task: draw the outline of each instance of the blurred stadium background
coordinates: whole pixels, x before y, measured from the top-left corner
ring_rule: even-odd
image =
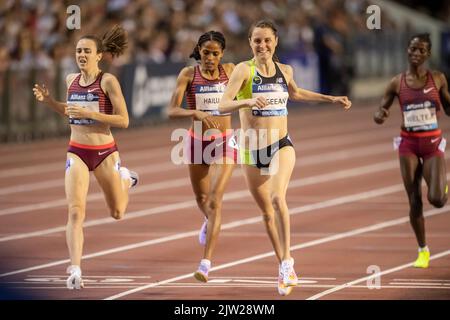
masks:
[[[226,0],[85,0],[71,1],[49,0],[0,0],[0,143],[27,141],[66,134],[69,129],[67,121],[47,108],[37,105],[31,90],[34,83],[46,83],[55,99],[65,100],[65,75],[78,71],[73,57],[77,38],[85,34],[101,35],[118,22],[129,32],[129,48],[124,56],[114,60],[106,56],[101,66],[103,70],[114,73],[120,80],[129,111],[132,127],[164,122],[166,118],[165,108],[169,100],[179,70],[184,66],[196,62],[188,58],[199,36],[205,31],[216,30],[223,32],[228,40],[224,61],[236,63],[252,57],[247,40],[248,29],[251,23],[262,18],[270,18],[278,24],[280,38],[278,52],[281,61],[293,65],[297,83],[304,88],[336,95],[349,95],[353,100],[380,99],[387,80],[406,67],[406,43],[411,34],[418,32],[430,32],[433,42],[433,55],[430,63],[432,68],[438,68],[450,76],[450,1],[399,0],[395,1],[373,0],[369,1],[355,0]],[[81,30],[68,30],[66,25],[68,5],[78,5],[81,10]],[[366,25],[369,14],[365,11],[371,3],[381,7],[381,30],[369,30]]]

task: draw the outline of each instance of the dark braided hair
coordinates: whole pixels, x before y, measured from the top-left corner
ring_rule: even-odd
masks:
[[[276,38],[278,37],[278,31],[274,22],[270,20],[266,19],[262,19],[264,20],[260,20],[252,24],[249,30],[248,37],[250,39],[252,35],[255,28],[267,28],[271,29],[273,33]],[[274,52],[273,57],[273,61],[278,62],[280,62],[276,54]]]
[[[105,33],[101,39],[96,36],[92,35],[86,35],[81,37],[80,39],[87,39],[91,40],[95,42],[98,53],[109,52],[113,57],[117,57],[123,54],[128,45],[126,31],[119,25],[115,25],[112,29]]]
[[[432,46],[431,42],[430,35],[429,33],[422,33],[420,34],[416,34],[410,37],[409,42],[408,40],[408,45],[410,45],[413,40],[414,39],[416,38],[423,42],[425,42],[428,44],[428,48],[430,51]]]
[[[198,42],[189,58],[193,58],[198,61],[201,60],[200,51],[199,51],[201,47],[205,42],[210,41],[214,41],[218,42],[221,46],[222,50],[224,50],[226,46],[225,38],[223,34],[221,32],[215,31],[208,31],[200,36]]]

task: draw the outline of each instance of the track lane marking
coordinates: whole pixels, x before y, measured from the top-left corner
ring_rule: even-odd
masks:
[[[373,231],[382,229],[409,222],[409,217],[395,219],[344,232],[323,238],[314,240],[304,243],[291,246],[291,252],[301,249],[319,245],[320,244],[326,243]],[[193,272],[179,276],[133,289],[105,298],[105,300],[114,300],[141,291],[161,285],[170,283],[185,279],[193,276]],[[276,254],[272,251],[265,253],[227,263],[211,268],[210,272],[224,269],[270,257]],[[425,218],[441,214],[450,211],[450,204],[442,208],[429,210],[424,213]],[[359,279],[358,283],[366,280],[370,277],[364,277],[363,280]],[[402,266],[412,266],[414,262],[412,262]],[[435,258],[440,257],[440,255],[435,255]],[[447,250],[448,254],[450,254],[450,250]],[[380,275],[384,274],[386,271],[380,274]]]
[[[385,162],[343,170],[292,180],[289,182],[289,191],[295,188],[318,184],[351,177],[357,177],[365,174],[369,174],[392,169],[397,167],[399,162],[392,160]],[[84,223],[84,228],[100,225],[103,225],[138,218],[188,208],[196,207],[198,203],[194,200],[188,200],[171,204],[130,212],[125,214],[124,218],[119,221],[112,219],[111,217],[89,220]],[[0,238],[0,242],[23,239],[52,234],[65,231],[66,225],[56,227],[27,233],[16,234]],[[148,191],[160,188],[178,187],[182,184],[190,184],[188,177],[144,186],[135,191],[143,190]],[[223,197],[224,201],[243,198],[251,195],[247,188],[233,192],[226,192]],[[103,199],[102,193],[88,195],[88,200],[92,200],[91,198]],[[402,184],[397,184],[395,188],[401,190]],[[57,201],[62,202],[67,205],[66,199]],[[450,177],[450,173],[447,175]]]
[[[334,287],[328,290],[321,292],[310,297],[305,300],[316,300],[321,298],[332,293],[348,288],[359,283],[377,278],[387,274],[393,273],[413,266],[414,262],[410,262],[402,265],[397,266],[381,272],[375,273],[371,275],[354,280]],[[430,256],[430,260],[434,260],[439,258],[444,257],[450,254],[450,250],[447,250]]]

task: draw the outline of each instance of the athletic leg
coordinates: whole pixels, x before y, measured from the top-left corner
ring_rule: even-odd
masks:
[[[434,206],[438,208],[442,207],[446,204],[448,197],[448,191],[446,173],[446,166],[444,157],[440,156],[434,156],[423,161],[423,175],[428,187],[428,191],[427,196],[429,202]]]
[[[262,212],[265,225],[270,239],[278,260],[281,263],[283,256],[284,249],[280,243],[280,239],[275,220],[275,211],[273,207],[271,195],[270,176],[266,175],[261,175],[260,169],[257,168],[250,165],[242,165],[248,187],[255,201]]]
[[[204,255],[204,259],[211,260],[213,250],[214,250],[220,230],[221,222],[221,216],[223,196],[226,186],[232,174],[234,168],[234,164],[213,164],[210,169],[211,182],[210,183],[211,187],[208,194],[206,204],[206,209],[208,217],[207,235]]]
[[[424,247],[426,245],[425,236],[425,230],[423,214],[423,208],[421,188],[422,174],[423,167],[418,157],[411,155],[400,156],[400,166],[403,182],[408,196],[410,208],[410,222],[415,234],[418,243],[420,247]]]
[[[210,166],[203,164],[189,164],[188,166],[189,170],[189,174],[193,191],[195,195],[197,204],[199,208],[206,218],[208,218],[207,213],[206,207],[208,194],[210,187],[210,178],[209,174]]]
[[[89,186],[89,171],[85,163],[76,155],[72,153],[67,153],[67,157],[65,177],[65,190],[68,203],[68,220],[66,228],[66,242],[68,247],[71,263],[67,271],[71,274],[67,280],[67,287],[71,289],[75,288],[79,289],[83,286],[81,278],[81,268],[80,270],[84,238],[83,233],[83,224],[85,217],[86,199]]]
[[[273,164],[277,169],[271,177],[271,199],[273,207],[275,210],[279,227],[278,226],[281,246],[283,249],[282,260],[286,260],[290,259],[290,220],[288,207],[286,201],[286,195],[289,182],[295,163],[295,152],[294,148],[289,146],[290,147],[284,147],[275,154],[271,162],[271,168]]]
[[[100,163],[94,171],[94,174],[104,194],[107,205],[110,211],[110,215],[115,219],[122,219],[127,207],[129,198],[128,193],[131,182],[130,179],[122,177],[119,171],[119,165],[120,161],[119,154],[117,151],[111,154]]]
[[[279,284],[279,291],[281,295],[286,291],[286,287],[292,287],[297,285],[298,281],[297,275],[294,269],[294,261],[290,255],[290,219],[288,207],[286,201],[286,195],[289,181],[295,165],[295,151],[293,147],[288,146],[281,149],[275,154],[271,162],[271,170],[276,169],[271,177],[271,197],[273,206],[276,214],[280,239],[279,240],[284,251],[283,252],[282,263],[280,264],[279,279],[283,282]]]

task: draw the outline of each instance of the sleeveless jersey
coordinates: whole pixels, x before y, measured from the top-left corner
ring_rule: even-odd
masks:
[[[431,72],[427,71],[427,80],[425,85],[423,88],[417,89],[410,88],[407,84],[405,74],[401,74],[400,91],[398,96],[403,117],[403,125],[402,129],[408,133],[421,132],[439,131],[438,126],[438,119],[441,109],[441,102],[438,90],[434,82]]]
[[[261,96],[265,98],[268,104],[263,110],[256,107],[251,108],[253,116],[260,116],[264,117],[271,116],[286,116],[288,113],[287,108],[287,104],[289,96],[287,82],[277,63],[275,63],[276,72],[274,76],[270,77],[264,77],[258,73],[254,60],[248,61],[251,71],[251,78],[246,84],[244,88],[240,90],[237,96],[237,100],[240,100],[254,98]]]
[[[101,71],[97,78],[93,83],[88,86],[82,86],[78,83],[81,77],[81,73],[73,80],[68,90],[67,104],[70,104],[88,108],[89,109],[96,112],[100,112],[106,114],[112,114],[113,108],[111,102],[107,96],[103,91],[100,85],[103,74]],[[95,120],[89,119],[79,119],[69,118],[69,123],[76,125],[90,125],[95,123]]]
[[[214,115],[228,115],[231,113],[219,113],[218,106],[221,98],[225,90],[226,85],[229,80],[223,67],[219,63],[219,75],[218,79],[210,80],[203,77],[200,70],[200,66],[196,66],[194,69],[194,76],[191,84],[186,93],[187,109],[194,110],[199,110]]]

